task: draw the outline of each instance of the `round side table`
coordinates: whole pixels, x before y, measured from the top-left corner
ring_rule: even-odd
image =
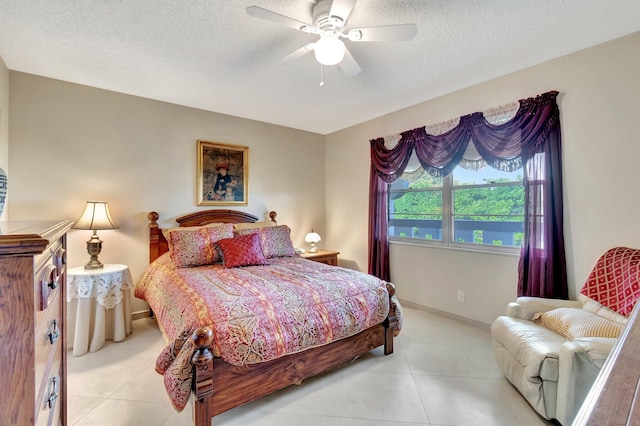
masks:
[[[102,269],[94,270],[85,270],[83,266],[67,269],[68,335],[68,347],[73,346],[73,356],[83,356],[87,351],[94,352],[100,349],[104,344],[106,339],[111,339],[116,342],[123,340],[132,330],[131,299],[131,289],[133,285],[131,274],[127,265],[117,264],[105,264]]]

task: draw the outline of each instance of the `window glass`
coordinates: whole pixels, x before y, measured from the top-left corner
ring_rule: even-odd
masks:
[[[522,186],[502,186],[498,187],[489,187],[465,189],[457,189],[453,191],[453,218],[454,242],[490,245],[521,246],[523,239],[522,231],[524,208],[524,194]]]
[[[404,179],[399,179],[391,185],[389,208],[389,235],[399,237],[442,241],[442,195],[443,179],[433,177],[425,173],[422,177],[411,183]]]
[[[389,207],[389,234],[391,239],[430,242],[454,246],[471,245],[478,248],[496,249],[498,245],[508,251],[520,247],[523,242],[524,192],[522,181],[522,169],[512,172],[504,172],[488,167],[473,172],[458,166],[451,175],[444,178],[435,178],[425,173],[420,179],[399,179],[391,185]]]

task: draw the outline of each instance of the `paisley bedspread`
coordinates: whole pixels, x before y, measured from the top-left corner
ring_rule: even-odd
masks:
[[[175,268],[166,253],[147,268],[136,286],[135,296],[148,302],[169,340],[168,344],[157,358],[156,370],[164,376],[165,385],[175,408],[180,412],[187,403],[191,387],[191,356],[195,348],[189,336],[198,326],[207,325],[212,328],[214,335],[213,353],[230,364],[239,365],[263,362],[351,336],[384,320],[388,314],[389,300],[385,282],[373,276],[349,269],[327,265],[295,257],[271,258],[270,265],[225,269],[220,264],[188,268]]]

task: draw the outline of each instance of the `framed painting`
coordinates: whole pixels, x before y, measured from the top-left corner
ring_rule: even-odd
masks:
[[[248,205],[248,147],[244,146],[224,144],[199,140],[197,140],[197,205]]]

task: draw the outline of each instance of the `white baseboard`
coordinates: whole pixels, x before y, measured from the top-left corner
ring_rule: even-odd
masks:
[[[467,318],[458,315],[432,308],[399,298],[398,299],[403,307],[405,307],[419,310],[431,313],[451,319],[457,321],[465,323],[473,326],[485,329],[489,329],[491,325],[480,321],[474,320]]]

